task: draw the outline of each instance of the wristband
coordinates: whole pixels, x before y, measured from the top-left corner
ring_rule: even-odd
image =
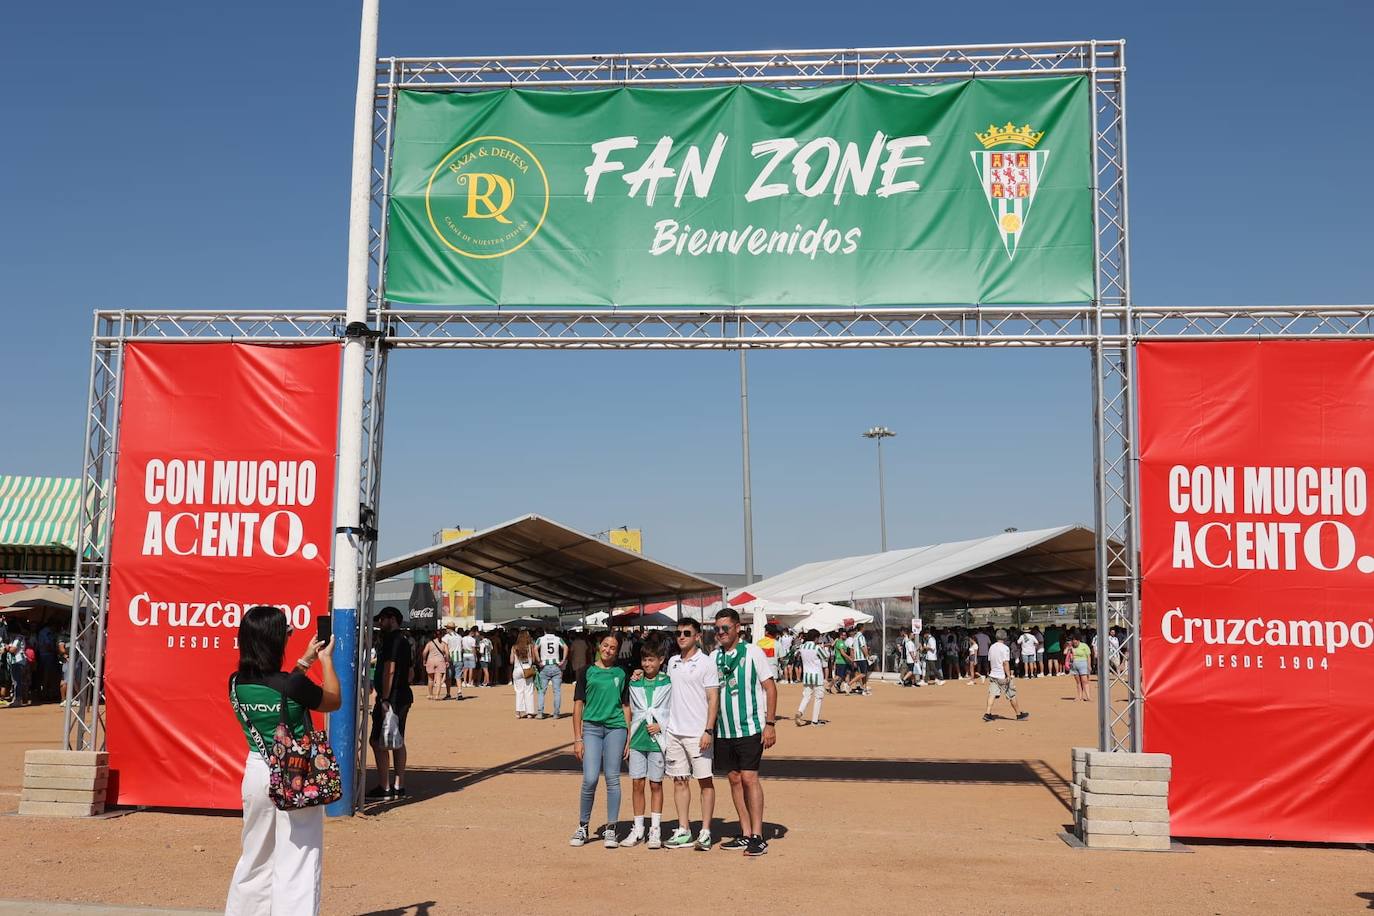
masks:
[[[311,666],[312,663],[307,661],[305,658],[299,658],[295,667],[308,670]]]

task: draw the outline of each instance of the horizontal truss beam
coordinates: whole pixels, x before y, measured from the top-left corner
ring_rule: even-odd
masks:
[[[483,57],[390,57],[378,61],[378,88],[383,93],[391,89],[436,90],[499,88],[526,85],[549,87],[593,87],[617,85],[699,85],[753,83],[798,85],[861,80],[911,82],[981,77],[1013,77],[1096,72],[1100,81],[1121,74],[1121,41],[1082,41],[1040,43],[808,50],[720,51],[696,53],[570,54]]]
[[[1145,340],[1374,338],[1374,305],[1305,305],[1287,306],[1134,308],[1135,335],[1126,336],[1126,310],[1083,307],[950,307],[853,309],[756,309],[693,310],[683,309],[401,309],[382,311],[379,323],[389,347],[412,349],[820,349],[914,347],[1064,347],[1127,343]],[[343,311],[311,311],[149,311],[99,312],[107,328],[121,328],[123,333],[97,336],[96,343],[108,344],[126,340],[204,342],[225,340],[291,343],[335,341],[344,335]]]

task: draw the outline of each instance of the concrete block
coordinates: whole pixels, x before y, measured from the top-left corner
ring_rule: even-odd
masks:
[[[1071,759],[1076,761],[1081,760],[1086,761],[1088,754],[1097,752],[1095,748],[1087,747],[1075,747],[1071,749]]]
[[[22,786],[26,789],[80,789],[89,790],[106,787],[109,778],[105,771],[98,771],[91,767],[91,775],[78,777],[33,776],[25,775]]]
[[[1083,782],[1083,787],[1086,792],[1095,794],[1116,795],[1154,796],[1167,797],[1169,785],[1168,781],[1125,780],[1092,778],[1088,777]]]
[[[1171,846],[1171,839],[1166,836],[1147,836],[1085,833],[1082,840],[1087,847],[1093,848],[1129,850],[1168,850]]]
[[[1089,819],[1110,821],[1123,820],[1139,823],[1146,822],[1154,822],[1168,824],[1170,819],[1170,811],[1166,808],[1129,808],[1106,805],[1084,806],[1080,812],[1083,819]]]
[[[23,816],[70,817],[89,817],[103,812],[104,807],[103,803],[80,803],[60,802],[20,801],[19,814]]]
[[[1091,750],[1085,755],[1086,762],[1090,765],[1128,767],[1160,767],[1169,768],[1173,765],[1171,755],[1158,753],[1132,753]]]
[[[94,766],[108,766],[108,752],[48,750],[34,749],[25,752],[25,765],[45,765]]]
[[[1142,821],[1089,819],[1085,817],[1082,821],[1080,833],[1084,835],[1095,833],[1105,835],[1170,836],[1168,823]]]
[[[25,786],[21,795],[21,801],[42,802],[67,802],[77,804],[85,804],[104,803],[107,789],[103,786],[97,789],[65,789],[33,788]]]
[[[26,764],[24,768],[24,778],[39,777],[74,778],[97,778],[103,774],[107,774],[108,770],[104,767],[90,766],[35,764]]]
[[[1147,808],[1168,811],[1167,795],[1144,795],[1096,793],[1090,788],[1086,788],[1082,797],[1084,807],[1102,806],[1107,807],[1140,808]]]
[[[1156,781],[1168,782],[1171,778],[1171,769],[1166,767],[1113,767],[1103,766],[1099,764],[1090,763],[1086,765],[1085,774],[1086,778],[1119,780]]]

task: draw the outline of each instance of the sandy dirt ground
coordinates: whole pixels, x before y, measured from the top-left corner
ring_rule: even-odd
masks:
[[[1029,720],[982,722],[983,687],[956,683],[914,690],[877,683],[871,697],[827,697],[824,728],[778,725],[778,744],[765,758],[766,821],[772,837],[769,855],[754,860],[726,851],[571,848],[579,781],[571,748],[571,691],[565,688],[563,720],[515,721],[510,687],[479,690],[465,702],[417,702],[409,720],[410,799],[371,806],[365,816],[330,821],[326,826],[325,912],[348,914],[749,912],[1074,913],[1095,910],[1123,914],[1353,913],[1374,908],[1374,854],[1356,847],[1194,843],[1189,854],[1073,850],[1056,836],[1069,820],[1070,747],[1095,743],[1095,704],[1074,703],[1068,678],[1018,681]],[[0,711],[0,836],[6,862],[4,898],[219,908],[238,853],[239,819],[228,815],[140,812],[117,818],[73,821],[15,817],[25,749],[57,746],[61,711],[52,706]],[[725,780],[719,779],[716,837],[733,835],[735,817]],[[782,686],[778,711],[788,717],[796,710],[800,687]],[[627,776],[621,822],[631,816]],[[678,887],[691,903],[668,903]],[[604,816],[604,796],[598,796],[594,822]],[[670,792],[664,823],[674,819]]]

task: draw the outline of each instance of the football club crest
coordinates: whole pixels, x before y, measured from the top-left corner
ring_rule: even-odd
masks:
[[[971,152],[986,197],[1009,259],[1014,260],[1020,239],[1025,230],[1029,213],[1050,155],[1049,151],[1035,148],[1044,136],[1044,131],[1037,132],[1030,125],[1016,126],[1010,122],[1001,127],[990,124],[986,132],[974,132],[984,149]]]

